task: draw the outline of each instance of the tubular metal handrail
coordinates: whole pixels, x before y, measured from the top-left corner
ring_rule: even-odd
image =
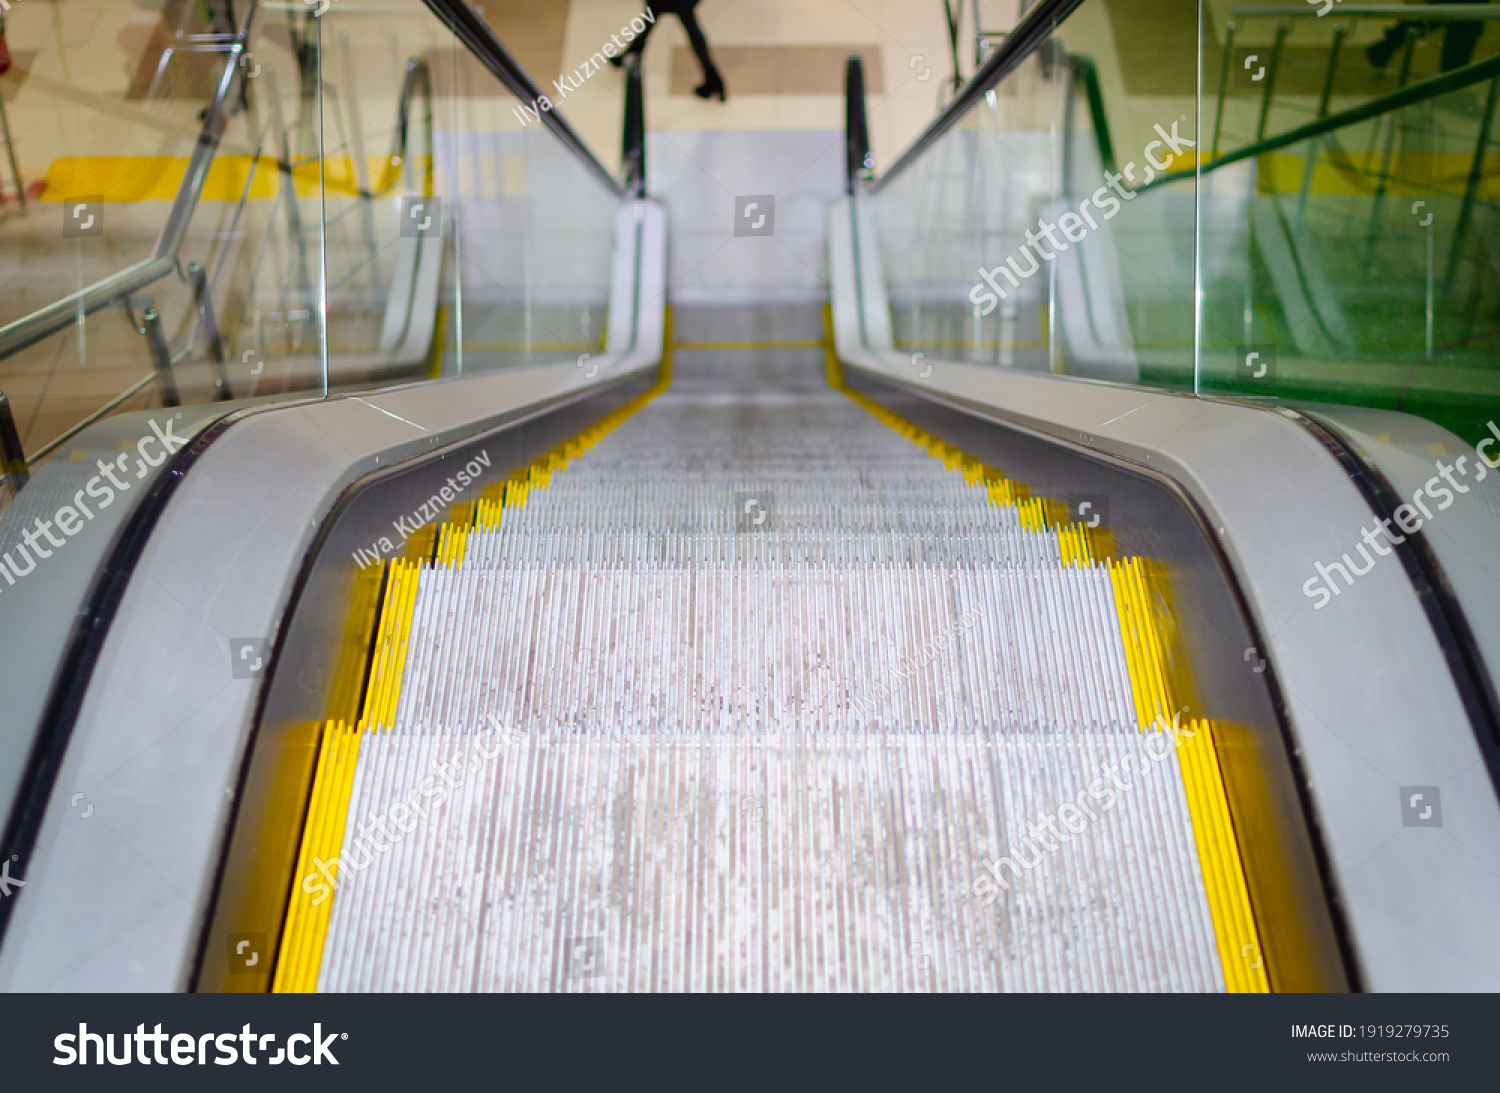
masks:
[[[1150,183],[1137,188],[1137,193],[1176,181],[1215,171],[1227,166],[1362,122],[1500,76],[1500,54],[1421,81],[1339,112],[1328,115],[1291,130],[1257,141],[1194,167],[1162,174]]]
[[[180,249],[224,127],[213,129],[215,111],[228,96],[243,40],[234,44],[233,55],[206,116],[202,132],[153,256],[0,329],[0,360],[76,323],[78,316],[92,314],[124,299],[128,310],[130,296],[180,268]],[[367,189],[358,185],[340,187],[346,194],[369,201],[390,193],[403,176],[407,156],[413,100],[421,95],[429,152],[422,167],[429,189],[434,168],[431,152],[433,103],[429,66],[422,58],[411,58],[405,69],[387,170],[377,185]],[[154,370],[28,457],[28,464],[35,463],[153,382],[161,382],[166,406],[179,404],[171,369],[187,350],[172,356],[156,309],[149,309],[139,324],[132,318],[131,325],[146,338]],[[185,274],[193,293],[194,329],[206,328],[209,352],[216,367],[216,400],[232,398],[224,368],[224,352],[206,274],[200,262],[189,262]],[[291,171],[290,151],[284,147],[276,167],[285,174]],[[205,166],[195,170],[200,156]]]
[[[0,360],[10,356],[62,330],[86,316],[111,305],[166,276],[176,267],[177,258],[228,120],[226,101],[257,14],[256,0],[252,0],[246,23],[234,40],[222,42],[222,48],[229,56],[179,188],[151,257],[0,328]]]
[[[214,34],[193,45],[229,54],[184,176],[151,256],[0,328],[0,360],[64,330],[84,317],[123,301],[180,268],[180,250],[228,123],[228,103],[261,7],[296,10],[296,5],[252,2],[243,26],[230,35]],[[481,20],[460,0],[426,0],[429,7],[503,84],[519,96],[534,101],[543,93]],[[387,168],[373,185],[340,185],[340,191],[367,201],[389,194],[406,171],[390,169],[406,162],[413,100],[420,95],[426,104],[425,118],[429,132],[432,121],[432,82],[427,62],[413,57],[407,64],[398,105],[397,124]],[[161,382],[171,404],[176,403],[171,364],[159,318],[152,310],[136,329],[147,336],[155,368],[126,391],[35,452],[26,462],[33,464],[153,382]],[[626,134],[630,195],[644,195],[645,159],[643,96],[637,71],[634,99],[627,83]],[[202,267],[191,271],[196,325],[208,324],[209,350],[218,368],[217,399],[231,397],[223,371],[223,350]],[[541,112],[549,128],[615,196],[624,198],[628,193],[555,110]],[[284,173],[291,171],[290,149],[283,149],[276,166]],[[423,168],[429,185],[434,167],[430,154]]]

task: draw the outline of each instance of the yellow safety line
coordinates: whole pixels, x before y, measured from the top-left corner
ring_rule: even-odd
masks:
[[[674,348],[680,351],[758,351],[775,350],[822,349],[825,343],[822,339],[813,340],[763,341],[718,341],[677,343]]]
[[[463,562],[470,530],[494,530],[505,508],[523,506],[532,486],[545,487],[556,474],[669,386],[671,380],[672,314],[668,307],[665,317],[663,354],[656,381],[650,389],[490,489],[477,502],[455,506],[453,517],[439,525],[435,553],[429,566],[422,560],[391,559],[387,563],[388,577],[375,634],[375,648],[359,722],[351,729],[342,721],[325,724],[271,991],[278,993],[315,992],[339,874],[338,854],[342,849],[361,739],[366,732],[388,731],[395,720],[421,573],[429,567],[457,568]]]
[[[586,350],[603,353],[605,347],[602,339],[597,342],[588,343],[583,342],[463,342],[464,351],[517,351],[554,352]]]
[[[1172,725],[1175,711],[1168,682],[1169,649],[1152,610],[1153,597],[1142,558],[1112,559],[1112,546],[1100,530],[1070,520],[1057,501],[1029,496],[1026,487],[940,440],[847,386],[833,343],[831,306],[825,305],[825,366],[829,383],[899,434],[907,437],[951,470],[961,470],[968,484],[986,486],[991,503],[1015,508],[1024,529],[1055,532],[1063,564],[1081,567],[1108,565],[1138,725],[1146,733],[1162,719]],[[1177,753],[1226,986],[1230,992],[1268,992],[1270,984],[1215,746],[1213,724],[1205,719],[1190,720]]]
[[[1216,749],[1213,723],[1206,719],[1191,719],[1176,750],[1227,990],[1238,993],[1269,992],[1270,982]],[[1141,732],[1146,732],[1163,720],[1171,725],[1175,711],[1166,669],[1166,646],[1151,606],[1153,596],[1141,558],[1109,562],[1118,618]]]
[[[988,466],[897,415],[846,385],[833,343],[831,305],[824,305],[826,338],[822,345],[825,352],[825,370],[830,386],[844,394],[888,427],[943,463],[947,469],[961,474],[968,485],[986,488],[991,505],[1015,508],[1025,530],[1056,532],[1060,555],[1064,564],[1081,567],[1092,565],[1112,553],[1112,544],[1102,528],[1090,528],[1083,524],[1070,521],[1066,506],[1054,500],[1030,496],[1027,485],[1006,477],[999,468]]]
[[[80,197],[99,197],[107,203],[128,203],[149,200],[172,200],[177,194],[190,161],[184,156],[87,156],[83,157],[57,157],[48,167],[40,201],[61,202]],[[280,168],[276,157],[224,153],[215,157],[209,167],[200,196],[202,200],[234,201],[272,199],[281,192]],[[329,196],[357,196],[359,191],[351,157],[345,156],[327,157],[325,183]],[[380,155],[367,157],[375,195],[385,196],[400,178],[402,167],[399,157]],[[290,172],[299,196],[315,196],[320,190],[319,160],[293,166]],[[431,168],[430,157],[423,157],[415,169]]]
[[[306,993],[315,991],[327,927],[331,915],[333,890],[330,881],[336,882],[339,871],[338,856],[347,815],[361,734],[338,721],[325,725],[324,739],[287,913],[272,991],[276,993]]]

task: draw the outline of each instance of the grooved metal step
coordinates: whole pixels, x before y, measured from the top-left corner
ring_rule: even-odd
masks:
[[[394,567],[364,725],[329,729],[304,848],[278,979],[282,989],[381,990],[1216,990],[1265,984],[1226,962],[1242,937],[1255,938],[1224,812],[1208,724],[1171,725],[1146,624],[1140,567],[1094,560],[1086,534],[931,438],[913,444],[852,399],[833,393],[788,397],[665,395],[505,491],[504,504],[481,504],[470,526],[444,528],[435,566]]]

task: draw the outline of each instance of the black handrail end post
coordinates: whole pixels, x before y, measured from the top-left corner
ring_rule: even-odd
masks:
[[[624,116],[622,130],[622,168],[626,193],[634,199],[644,198],[646,191],[646,162],[643,76],[639,53],[632,53],[625,56]]]
[[[862,59],[858,54],[851,54],[847,58],[845,80],[846,112],[846,192],[852,195],[858,190],[861,181],[868,181],[873,173],[873,158],[871,154],[868,134],[863,66]]]

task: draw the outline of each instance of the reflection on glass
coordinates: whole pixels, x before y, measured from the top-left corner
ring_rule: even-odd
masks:
[[[1119,65],[1100,63],[1139,38],[1120,37],[1102,0],[1089,0],[916,164],[880,192],[876,215],[891,298],[896,346],[997,366],[1135,382],[1190,386],[1193,348],[1194,205],[1192,180],[1159,189],[1154,201],[1141,200],[1140,189],[1168,172],[1191,168],[1196,159],[1193,53],[1153,65],[1148,98],[1134,95]]]
[[[46,7],[15,10],[0,29],[21,73],[7,81],[0,108],[20,150],[22,185],[0,180],[0,246],[11,259],[10,291],[0,295],[0,383],[21,450],[33,463],[109,412],[219,400],[316,396],[395,382],[572,359],[603,348],[617,194],[574,155],[417,0],[325,5],[247,0],[104,1],[88,35],[58,35]]]
[[[1193,5],[1161,5],[1148,27],[1117,17],[1130,5],[1087,0],[911,167],[878,187],[869,203],[888,284],[896,348],[983,364],[1218,394],[1378,407],[1420,414],[1471,438],[1500,412],[1500,264],[1500,151],[1492,143],[1500,94],[1500,12],[1432,8],[1420,23],[1373,12],[1326,19],[1282,5],[1238,5],[1226,21],[1205,7],[1201,29]]]
[[[1396,409],[1425,416],[1472,440],[1500,407],[1500,381],[1494,363],[1500,295],[1496,274],[1495,152],[1491,148],[1500,60],[1482,34],[1500,12],[1455,17],[1439,8],[1421,24],[1386,15],[1334,20],[1257,13],[1247,6],[1204,43],[1205,113],[1214,117],[1219,166],[1203,176],[1203,340],[1200,385],[1205,390]],[[1321,123],[1324,131],[1297,141],[1302,130]]]

